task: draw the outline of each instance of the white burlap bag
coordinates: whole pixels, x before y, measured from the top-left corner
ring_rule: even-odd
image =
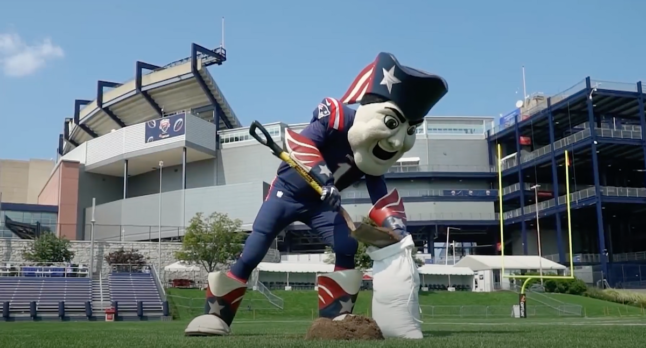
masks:
[[[419,299],[418,295],[420,284],[419,274],[413,256],[414,243],[410,234],[397,244],[382,248],[369,247],[367,252],[373,261],[373,286],[372,317],[376,321],[385,337],[416,339],[423,338],[421,327]]]

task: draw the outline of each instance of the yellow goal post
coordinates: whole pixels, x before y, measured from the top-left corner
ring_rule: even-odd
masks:
[[[569,275],[565,276],[543,275],[505,275],[505,249],[504,226],[503,198],[502,175],[502,149],[500,144],[497,145],[498,179],[499,209],[501,268],[501,277],[511,279],[524,279],[520,294],[521,307],[524,306],[526,287],[530,280],[535,279],[574,279],[574,274],[572,238],[571,204],[569,176],[569,153],[566,149],[564,153],[565,159],[565,166],[566,207],[567,221],[568,241],[569,253],[568,251],[569,271]],[[558,200],[558,196],[553,198]],[[538,206],[538,201],[534,203]]]

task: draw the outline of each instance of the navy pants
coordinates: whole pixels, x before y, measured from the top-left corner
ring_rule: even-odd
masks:
[[[325,243],[333,248],[335,255],[335,267],[343,269],[354,269],[354,258],[358,245],[357,241],[350,236],[350,230],[342,216],[337,212],[327,209],[324,203],[316,200],[304,201],[295,199],[281,184],[279,180],[275,180],[253,224],[252,232],[246,241],[243,251],[240,257],[232,267],[230,272],[239,279],[248,279],[253,271],[265,256],[278,234],[293,222],[299,221],[307,225],[313,230],[318,233]]]

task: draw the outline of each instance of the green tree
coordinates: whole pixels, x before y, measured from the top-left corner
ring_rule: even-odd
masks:
[[[367,247],[363,242],[359,242],[357,253],[355,255],[355,268],[361,270],[366,270],[372,268],[372,260],[367,253]],[[332,248],[328,246],[325,250],[326,258],[324,262],[328,264],[335,264],[335,255]]]
[[[75,253],[69,250],[70,246],[69,240],[57,237],[52,233],[44,233],[33,241],[28,248],[28,249],[23,252],[23,258],[28,261],[42,263],[54,263],[71,262]]]
[[[206,218],[202,213],[198,213],[192,218],[184,236],[181,250],[175,253],[176,259],[190,263],[201,265],[206,271],[211,272],[221,267],[230,265],[238,256],[242,252],[242,248],[245,236],[242,232],[242,222],[237,219],[231,219],[225,214],[215,212]]]
[[[373,261],[367,253],[367,247],[363,242],[359,242],[357,253],[355,255],[355,268],[361,270],[366,270],[372,268]],[[326,247],[325,252],[326,256],[325,263],[331,264],[335,264],[335,255],[331,247]],[[362,222],[363,224],[367,224],[373,226],[377,226],[375,222],[368,217],[363,217]],[[414,255],[413,258],[418,267],[424,265],[424,261]]]

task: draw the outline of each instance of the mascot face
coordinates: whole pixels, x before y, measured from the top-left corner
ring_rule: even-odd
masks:
[[[379,176],[385,174],[403,155],[413,147],[416,139],[416,125],[412,125],[407,121],[399,108],[393,102],[383,102],[363,105],[359,107],[356,113],[354,122],[348,132],[348,139],[353,152],[355,163],[360,170],[368,175]]]

